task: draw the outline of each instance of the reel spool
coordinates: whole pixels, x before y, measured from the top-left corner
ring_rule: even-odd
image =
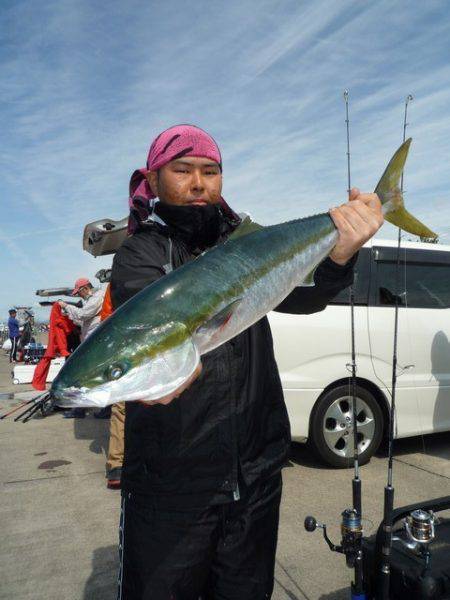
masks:
[[[346,563],[349,568],[353,568],[355,565],[355,561],[359,553],[360,553],[361,541],[363,534],[363,530],[361,518],[355,509],[345,509],[342,513],[341,531],[342,539],[342,550],[346,558]]]
[[[414,543],[421,546],[430,544],[435,538],[435,517],[433,511],[428,512],[422,509],[417,509],[412,512],[409,517],[406,518],[405,523],[405,529],[410,540]]]

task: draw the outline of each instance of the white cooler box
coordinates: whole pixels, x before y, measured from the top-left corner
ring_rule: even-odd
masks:
[[[12,374],[13,380],[13,384],[24,384],[31,383],[33,378],[36,365],[28,364],[24,365],[19,364],[14,367]],[[59,357],[61,358],[56,358],[51,361],[50,367],[47,378],[46,382],[52,382],[53,380],[61,369],[65,361],[65,357]]]

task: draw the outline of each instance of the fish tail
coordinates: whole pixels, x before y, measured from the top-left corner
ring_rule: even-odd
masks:
[[[375,190],[382,204],[382,208],[385,219],[392,224],[407,232],[422,238],[433,239],[437,238],[437,234],[431,230],[405,209],[403,195],[400,188],[400,181],[412,139],[408,138],[400,147],[391,159],[375,189]]]

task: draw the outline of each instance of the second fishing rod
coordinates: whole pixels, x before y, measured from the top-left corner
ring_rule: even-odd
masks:
[[[393,512],[394,507],[393,462],[393,453],[396,400],[397,374],[398,325],[400,282],[400,265],[401,231],[399,227],[398,234],[396,260],[395,289],[394,335],[393,346],[392,376],[391,391],[391,403],[389,417],[388,444],[388,475],[384,493],[383,539],[378,591],[377,595],[380,600],[389,600],[390,580],[390,569],[392,545]],[[403,143],[406,137],[408,105],[413,100],[413,96],[409,94],[405,100],[403,130]],[[403,172],[401,176],[400,190],[403,195],[403,183],[404,179]]]
[[[349,291],[351,326],[351,363],[347,366],[350,370],[351,376],[349,380],[351,391],[350,395],[352,402],[353,455],[354,474],[352,482],[352,498],[353,508],[345,510],[342,515],[343,519],[341,527],[343,539],[348,538],[349,547],[346,556],[348,566],[354,566],[354,579],[351,589],[351,598],[357,600],[365,600],[363,574],[362,538],[363,533],[362,522],[362,486],[359,469],[358,409],[356,389],[357,377],[355,331],[355,303],[354,284],[352,284]],[[349,92],[345,89],[344,96],[346,116],[347,158],[348,197],[351,198],[351,174],[349,108]]]

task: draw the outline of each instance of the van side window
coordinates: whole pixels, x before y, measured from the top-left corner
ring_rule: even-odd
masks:
[[[359,251],[358,258],[354,268],[354,296],[356,305],[367,305],[368,301],[370,277],[370,248],[361,248]],[[339,292],[335,298],[328,303],[333,304],[348,305],[350,301],[350,287],[347,287]]]
[[[412,308],[450,308],[450,264],[442,264],[430,262],[421,263],[402,260],[400,264],[399,299],[399,306],[406,306]],[[377,261],[377,302],[378,306],[395,305],[396,273],[396,263],[392,261],[382,261]]]

